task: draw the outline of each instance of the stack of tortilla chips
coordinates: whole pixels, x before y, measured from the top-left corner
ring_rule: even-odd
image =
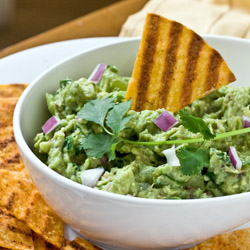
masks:
[[[53,250],[59,249],[72,250],[76,249],[83,250],[83,249],[92,250],[99,249],[86,241],[78,238],[71,242],[64,239],[63,222],[47,204],[43,199],[33,184],[23,164],[14,138],[12,122],[14,109],[19,97],[27,85],[23,84],[13,84],[11,85],[0,85],[0,249],[31,250],[44,250],[48,249]]]

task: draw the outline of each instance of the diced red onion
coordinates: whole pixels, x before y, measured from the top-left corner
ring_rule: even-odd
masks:
[[[242,166],[242,163],[238,156],[237,152],[235,147],[231,146],[229,148],[229,157],[231,162],[236,169],[240,170]]]
[[[98,83],[101,79],[105,70],[106,70],[107,66],[107,64],[98,64],[93,71],[89,77],[88,80],[92,82]]]
[[[167,163],[171,166],[180,166],[180,162],[177,156],[176,157],[175,145],[172,146],[172,147],[161,152],[166,156],[167,160]]]
[[[53,116],[49,118],[42,127],[42,129],[44,133],[44,134],[48,134],[49,133],[53,130],[60,124],[60,120],[57,117]]]
[[[82,171],[80,175],[82,182],[82,184],[91,187],[95,187],[98,181],[104,172],[104,168],[102,167],[97,167],[99,168],[90,169]]]
[[[244,128],[246,128],[250,127],[250,118],[244,115],[241,117],[243,118]]]
[[[178,123],[178,121],[167,111],[165,111],[155,119],[154,122],[159,128],[165,132],[170,129]]]

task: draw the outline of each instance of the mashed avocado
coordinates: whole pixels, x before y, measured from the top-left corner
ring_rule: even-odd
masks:
[[[91,157],[86,154],[83,145],[84,139],[91,133],[96,135],[104,133],[102,126],[78,117],[78,113],[88,101],[110,97],[117,103],[123,103],[129,79],[118,75],[115,67],[108,66],[99,84],[91,82],[84,78],[75,81],[68,79],[61,81],[60,87],[54,95],[46,94],[47,103],[50,113],[60,119],[60,125],[54,130],[47,134],[41,133],[37,134],[34,140],[35,153],[46,165],[60,174],[76,182],[81,183],[81,172],[87,170],[103,166],[105,171],[94,188],[115,193],[140,197],[160,199],[185,199],[213,197],[233,194],[250,191],[250,134],[248,133],[217,140],[206,141],[202,143],[195,143],[195,147],[209,150],[209,164],[204,165],[199,174],[185,175],[179,166],[170,166],[162,152],[173,145],[137,145],[128,143],[124,141],[117,143],[115,150],[115,158],[107,162],[107,154],[101,157]],[[212,133],[218,134],[243,128],[243,115],[250,117],[250,88],[236,87],[224,87],[202,99],[196,101],[184,109],[191,115],[202,118]],[[154,121],[165,109],[153,110],[144,110],[140,112],[129,110],[125,116],[132,116],[119,133],[119,137],[129,140],[147,142],[194,138],[201,137],[196,133],[192,133],[179,123],[171,129],[164,132],[155,125]],[[238,170],[232,164],[228,155],[229,146],[235,147],[242,162],[242,168]],[[185,145],[176,145],[176,152]],[[179,112],[174,115],[179,121]]]

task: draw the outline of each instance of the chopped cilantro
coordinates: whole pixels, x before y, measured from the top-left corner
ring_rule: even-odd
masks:
[[[65,139],[64,145],[69,153],[73,155],[75,154],[75,148],[73,144],[73,141],[71,136],[67,136]]]

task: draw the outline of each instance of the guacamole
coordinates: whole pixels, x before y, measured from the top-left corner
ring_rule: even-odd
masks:
[[[112,158],[107,152],[97,157],[90,156],[84,148],[84,140],[90,135],[103,135],[103,138],[113,138],[108,136],[101,125],[90,120],[82,119],[79,114],[84,106],[92,100],[98,100],[106,98],[112,98],[116,104],[123,103],[128,83],[130,77],[121,77],[114,66],[109,66],[102,77],[101,81],[97,84],[84,78],[75,81],[67,79],[60,82],[60,87],[55,94],[47,94],[46,98],[49,112],[60,119],[60,124],[51,132],[46,134],[42,132],[36,135],[34,142],[34,150],[38,157],[50,168],[75,182],[82,183],[81,172],[103,166],[104,171],[94,188],[115,193],[139,197],[159,199],[186,199],[216,197],[240,193],[250,191],[250,134],[247,133],[218,140],[207,140],[193,144],[197,149],[208,150],[209,164],[204,164],[198,174],[184,174],[180,166],[169,166],[163,151],[173,146],[164,144],[150,145],[131,144],[129,141],[155,142],[160,141],[177,140],[201,137],[200,133],[190,132],[180,121],[179,111],[173,115],[179,122],[172,128],[164,132],[153,122],[165,109],[153,110],[145,110],[138,112],[131,110],[126,112],[125,117],[129,117],[119,132],[119,138],[123,138],[122,142],[114,139],[112,146]],[[250,88],[236,87],[222,87],[217,91],[197,101],[184,108],[190,115],[201,118],[213,134],[219,134],[244,128],[243,116],[250,117]],[[241,169],[235,168],[230,159],[228,153],[230,145],[235,147],[242,164]],[[188,144],[175,145],[177,152]],[[107,143],[104,139],[100,145]]]

